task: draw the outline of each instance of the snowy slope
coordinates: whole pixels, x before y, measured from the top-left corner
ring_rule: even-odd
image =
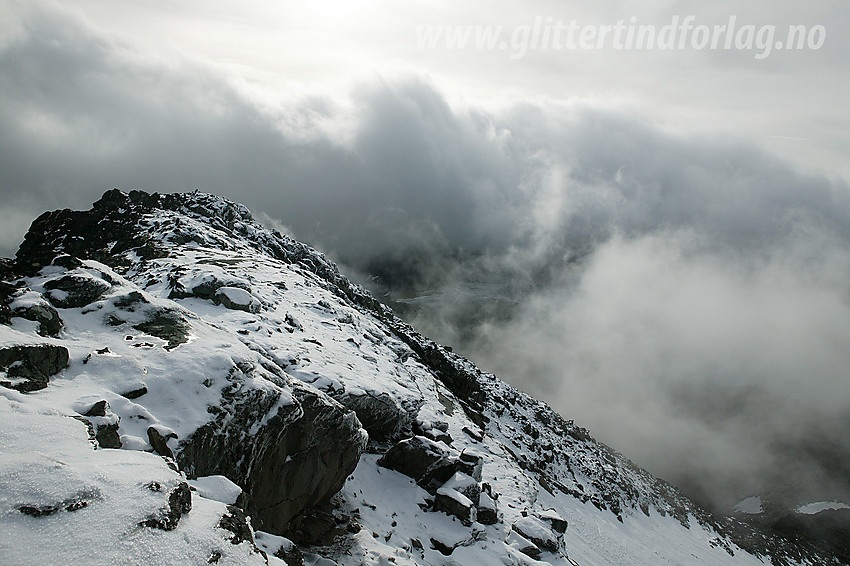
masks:
[[[0,555],[22,565],[66,560],[93,563],[281,563],[275,554],[299,564],[299,547],[307,563],[368,564],[704,564],[825,564],[829,558],[731,520],[712,516],[545,406],[413,331],[315,250],[256,224],[245,207],[207,194],[155,195],[110,191],[87,213],[60,211],[39,217],[4,277],[8,284],[0,289],[0,355],[24,344],[68,349],[45,388],[21,393],[23,354],[0,369],[0,411],[3,459],[0,474]],[[169,530],[142,524],[172,507],[171,498],[185,481],[193,487],[190,506]],[[304,498],[276,507],[267,501],[278,483],[304,491]],[[233,501],[251,513],[257,533],[247,532]],[[413,472],[427,453],[443,467]],[[314,430],[321,431],[293,448],[292,443]],[[27,514],[22,507],[48,511]]]

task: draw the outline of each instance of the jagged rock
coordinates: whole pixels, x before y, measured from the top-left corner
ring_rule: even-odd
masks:
[[[140,291],[132,291],[125,295],[114,298],[113,304],[118,308],[133,312],[140,306],[149,304],[148,300]]]
[[[287,566],[304,566],[304,560],[301,552],[294,542],[287,538],[261,531],[254,532],[255,544],[269,555],[272,555],[284,561]]]
[[[239,544],[246,541],[255,546],[253,533],[246,516],[242,509],[233,505],[227,505],[227,511],[221,518],[217,526],[232,533],[230,537],[230,542],[235,545]]]
[[[455,547],[446,544],[434,538],[431,538],[430,541],[433,549],[437,551],[446,556],[452,555]]]
[[[477,521],[482,524],[489,525],[498,523],[498,513],[496,503],[488,494],[482,492],[479,497],[479,502],[477,508]]]
[[[51,264],[63,267],[68,270],[72,270],[82,266],[82,262],[78,259],[68,254],[60,254],[52,260]]]
[[[281,547],[279,551],[274,555],[284,561],[287,566],[304,566],[303,554],[298,547],[293,544],[291,547],[287,548]]]
[[[11,325],[12,312],[8,304],[11,300],[13,295],[17,291],[15,287],[4,281],[0,281],[0,324]]]
[[[41,303],[17,308],[12,311],[12,316],[20,317],[29,320],[37,322],[39,325],[38,333],[43,336],[56,336],[63,328],[64,324],[57,310],[45,301]]]
[[[198,429],[182,446],[178,459],[184,469],[197,476],[221,474],[226,476],[243,488],[245,495],[245,507],[259,529],[286,536],[292,520],[301,512],[324,501],[339,490],[347,477],[354,469],[365,447],[366,437],[355,414],[321,394],[295,382],[291,382],[295,404],[279,406],[275,414],[268,418],[267,413],[279,404],[280,392],[273,390],[251,390],[243,393],[237,383],[231,391],[225,393],[227,407],[217,419]],[[257,429],[249,443],[245,442],[243,431]]]
[[[479,503],[481,492],[481,486],[474,478],[462,472],[456,472],[442,487],[454,490],[468,498],[475,506]]]
[[[101,400],[96,403],[88,410],[84,414],[84,416],[101,417],[106,416],[106,412],[109,406],[107,400]]]
[[[568,527],[568,522],[556,512],[550,509],[536,514],[538,518],[548,523],[556,533],[564,534]]]
[[[168,438],[174,437],[173,433],[163,436],[157,428],[152,426],[147,429],[147,434],[151,445],[155,452],[161,456],[173,459],[174,457],[172,450],[168,447],[167,442]]]
[[[61,308],[78,308],[88,305],[100,298],[112,286],[103,280],[84,272],[67,275],[45,282],[44,287],[48,291],[46,295],[49,301],[55,306]]]
[[[533,543],[538,548],[552,552],[557,552],[560,544],[558,538],[552,531],[549,526],[539,519],[531,516],[519,518],[512,526],[512,529]]]
[[[122,443],[120,439],[118,424],[107,424],[97,426],[97,430],[95,436],[98,446],[102,448],[117,449],[122,447]]]
[[[362,425],[367,431],[371,440],[381,441],[392,440],[410,429],[411,419],[407,412],[387,393],[374,394],[368,392],[361,394],[346,393],[337,399],[348,408],[355,412]]]
[[[480,482],[482,478],[483,460],[481,456],[468,452],[462,452],[460,455],[459,470],[464,473],[473,478],[476,482]]]
[[[442,487],[437,490],[435,497],[434,504],[435,509],[456,517],[461,520],[464,524],[470,524],[476,520],[476,508],[473,502],[467,497],[454,489],[445,487]]]
[[[85,420],[91,429],[98,447],[116,449],[122,447],[119,432],[119,417],[110,411],[108,402],[104,399],[96,403],[82,415],[91,418]]]
[[[507,544],[514,547],[524,554],[536,560],[540,558],[541,550],[531,541],[524,537],[515,530],[512,530],[509,534],[506,540]]]
[[[791,540],[808,540],[815,541],[816,546],[836,555],[845,563],[850,563],[850,509],[827,509],[814,514],[791,513],[778,519],[771,527],[775,531],[787,537]]]
[[[459,459],[439,444],[427,438],[420,436],[415,436],[395,444],[378,462],[379,465],[392,469],[412,478],[422,487],[434,492],[447,481],[459,469]]]
[[[154,515],[138,524],[141,526],[169,531],[176,528],[182,515],[190,512],[192,508],[191,491],[187,482],[181,482],[169,492],[167,505],[161,509]],[[159,491],[162,487],[156,483],[152,483],[147,487],[153,491]]]
[[[345,532],[344,529],[338,528],[337,523],[332,513],[321,510],[312,509],[298,516],[292,521],[289,531],[289,535],[293,542],[304,546],[329,545],[332,543],[336,535]]]
[[[0,348],[0,371],[5,371],[7,379],[0,380],[0,385],[23,392],[29,392],[39,390],[47,387],[49,378],[67,367],[69,360],[69,353],[66,347],[47,344],[39,345],[25,345]]]

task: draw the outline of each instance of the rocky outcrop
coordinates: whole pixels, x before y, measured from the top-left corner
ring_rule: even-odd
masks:
[[[100,298],[110,288],[110,284],[87,273],[81,272],[70,274],[45,282],[44,287],[48,292],[46,296],[54,306],[61,308],[77,308],[85,306]]]
[[[422,436],[415,436],[395,444],[378,462],[379,465],[399,472],[413,479],[422,487],[434,493],[458,471],[460,465],[457,455],[442,445]]]
[[[186,482],[180,482],[177,486],[171,489],[168,494],[167,504],[162,507],[157,513],[139,523],[140,526],[169,531],[176,528],[182,516],[190,512],[192,508],[192,499],[190,487]],[[163,491],[163,486],[157,482],[152,482],[147,486],[151,491],[158,492]]]
[[[368,431],[370,440],[375,441],[382,441],[393,440],[411,429],[412,419],[401,405],[387,393],[373,394],[367,392],[362,394],[346,393],[337,399],[348,408],[355,412],[363,427]]]
[[[0,385],[23,392],[30,392],[46,388],[50,377],[68,367],[69,355],[67,348],[50,344],[41,344],[39,345],[23,345],[0,348],[0,371],[6,372],[6,379],[0,379]]]
[[[288,383],[294,393],[291,404],[281,403],[283,392],[277,388],[242,390],[237,376],[231,387],[224,393],[225,402],[216,419],[200,428],[181,447],[177,460],[188,473],[199,476],[223,474],[243,488],[245,495],[245,509],[251,516],[256,527],[272,533],[286,535],[292,521],[299,513],[326,500],[340,489],[348,475],[354,470],[366,444],[366,435],[354,414],[317,391],[295,382]],[[249,438],[245,431],[255,431]]]

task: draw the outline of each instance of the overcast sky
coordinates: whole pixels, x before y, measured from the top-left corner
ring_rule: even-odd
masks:
[[[777,466],[803,426],[818,420],[826,438],[850,455],[847,439],[829,436],[850,420],[850,327],[850,162],[850,3],[831,1],[700,2],[696,1],[469,2],[356,0],[281,2],[67,0],[60,2],[0,0],[0,255],[13,255],[33,217],[50,208],[86,208],[110,187],[166,192],[199,189],[246,203],[262,221],[316,244],[363,278],[377,271],[417,290],[451,290],[474,281],[517,303],[508,320],[481,319],[473,329],[454,327],[460,301],[444,300],[416,322],[439,338],[454,341],[477,362],[540,396],[655,473],[711,491]],[[769,44],[716,49],[618,49],[610,42],[592,49],[532,46],[534,22],[583,26],[654,25],[658,31],[674,21],[712,28],[730,23],[758,31],[777,26]],[[428,47],[419,40],[443,26],[489,26],[503,30],[493,49]],[[778,49],[790,24],[808,31],[803,50]],[[702,471],[713,477],[702,482],[692,479]],[[758,482],[730,490],[758,489]]]

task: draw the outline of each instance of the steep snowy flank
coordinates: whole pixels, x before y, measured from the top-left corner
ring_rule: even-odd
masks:
[[[86,212],[47,212],[35,221],[14,261],[0,263],[0,447],[0,555],[11,563],[316,564],[657,564],[827,564],[834,558],[731,519],[715,518],[554,411],[415,332],[313,249],[255,223],[246,207],[203,193],[162,195],[112,190]]]

